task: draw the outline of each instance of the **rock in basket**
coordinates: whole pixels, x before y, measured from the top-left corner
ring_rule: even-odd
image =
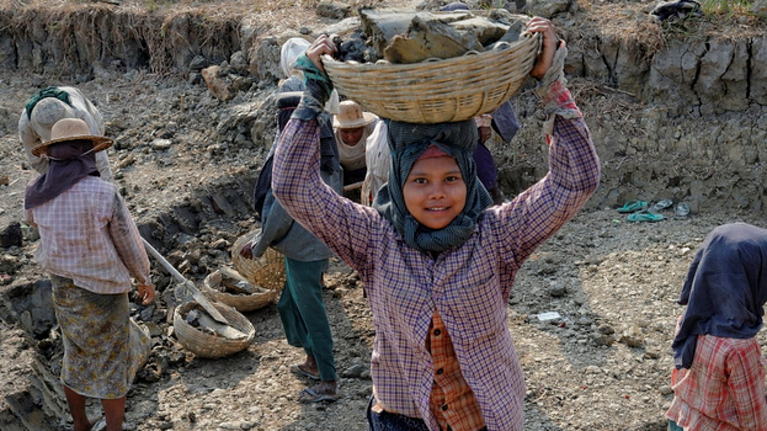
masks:
[[[513,96],[521,87],[534,65],[540,42],[539,35],[524,34],[514,43],[499,42],[493,50],[480,53],[472,51],[462,56],[445,59],[431,60],[414,64],[392,64],[340,62],[327,55],[323,56],[323,63],[327,73],[339,93],[357,102],[367,110],[385,118],[414,123],[434,123],[463,121],[478,115],[491,112]]]
[[[255,330],[251,322],[234,308],[224,304],[212,303],[228,321],[229,325],[221,324],[210,319],[206,324],[199,327],[194,326],[186,320],[188,314],[194,310],[203,310],[196,301],[191,301],[178,306],[175,311],[173,323],[175,336],[183,346],[200,357],[207,358],[217,358],[227,356],[245,349],[255,336]],[[233,337],[219,333],[222,327],[229,330],[234,330],[237,336]]]
[[[248,312],[262,308],[276,301],[279,296],[279,290],[265,289],[258,286],[254,286],[242,276],[238,273],[232,274],[235,270],[228,268],[223,268],[213,272],[206,277],[200,289],[204,295],[214,300],[231,306],[241,312]]]

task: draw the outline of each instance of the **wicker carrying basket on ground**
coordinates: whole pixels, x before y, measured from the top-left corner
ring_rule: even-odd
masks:
[[[229,323],[234,328],[244,333],[246,337],[239,339],[232,339],[217,335],[204,332],[193,326],[185,320],[187,313],[200,305],[195,301],[191,301],[178,306],[175,311],[173,323],[175,336],[183,346],[200,357],[207,358],[217,358],[227,356],[245,349],[255,336],[255,329],[250,321],[235,309],[225,304],[214,303],[214,305]]]
[[[248,312],[262,308],[276,301],[279,296],[279,291],[267,289],[253,285],[249,282],[245,281],[254,292],[249,294],[232,292],[228,290],[223,292],[219,289],[226,286],[226,280],[230,278],[220,270],[216,270],[205,278],[201,288],[200,289],[204,295],[217,301],[231,306],[241,312]],[[241,280],[246,280],[243,276]]]
[[[240,255],[240,251],[246,243],[260,233],[260,230],[255,230],[244,235],[238,238],[231,248],[231,256],[234,267],[238,273],[254,286],[261,287],[265,289],[279,291],[284,287],[286,277],[284,261],[283,255],[269,246],[264,254],[260,258],[252,259],[246,259]]]
[[[340,62],[327,55],[323,56],[323,63],[328,75],[339,93],[359,103],[363,108],[384,118],[414,123],[433,123],[463,121],[482,114],[492,112],[509,99],[520,89],[534,65],[540,43],[538,35],[524,35],[514,43],[499,43],[496,49],[480,53],[468,53],[462,56],[413,64],[365,64]]]

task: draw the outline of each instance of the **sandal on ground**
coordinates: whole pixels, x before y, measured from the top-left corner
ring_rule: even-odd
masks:
[[[674,217],[680,219],[685,218],[690,214],[690,210],[691,210],[688,204],[684,202],[679,202],[674,209]]]
[[[633,222],[655,222],[663,220],[665,218],[662,214],[657,214],[647,211],[640,211],[627,216],[627,220]]]
[[[649,210],[650,212],[655,213],[656,213],[671,207],[673,205],[673,201],[669,199],[662,199],[654,204]]]
[[[306,370],[301,366],[304,364],[298,364],[290,367],[290,371],[294,374],[300,376],[319,381],[320,379],[320,375],[311,373],[310,371]]]
[[[630,213],[638,211],[643,210],[648,206],[647,202],[639,200],[629,200],[621,207],[616,210],[620,213]]]
[[[90,431],[105,431],[106,429],[106,419],[103,415],[89,422],[92,424]]]
[[[333,394],[318,393],[313,388],[307,388],[299,393],[299,401],[306,404],[323,402],[327,403],[331,403],[337,401],[340,397],[337,393]]]

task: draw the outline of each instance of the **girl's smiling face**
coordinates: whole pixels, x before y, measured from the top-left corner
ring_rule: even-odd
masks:
[[[447,155],[420,159],[415,162],[403,186],[403,194],[406,207],[409,213],[421,224],[432,229],[440,229],[446,227],[464,209],[466,202],[467,188],[460,170],[455,158]]]

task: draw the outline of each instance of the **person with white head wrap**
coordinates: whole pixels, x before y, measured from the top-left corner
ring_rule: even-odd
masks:
[[[289,38],[282,46],[280,67],[286,79],[280,85],[280,92],[299,91],[304,91],[305,89],[303,72],[293,67],[296,59],[307,50],[311,44],[305,39],[298,37]],[[338,92],[334,89],[325,105],[325,110],[332,115],[338,114],[340,109],[339,106],[340,102]]]
[[[43,142],[49,140],[52,126],[59,120],[65,118],[78,118],[85,121],[93,135],[104,136],[105,128],[101,113],[83,93],[75,87],[63,86],[59,87],[48,87],[39,91],[28,100],[18,122],[18,129],[19,137],[25,148],[25,154],[30,166],[42,175],[48,168],[48,160],[33,155],[31,150]],[[96,165],[101,178],[107,181],[112,181],[112,174],[106,151],[96,153]]]

